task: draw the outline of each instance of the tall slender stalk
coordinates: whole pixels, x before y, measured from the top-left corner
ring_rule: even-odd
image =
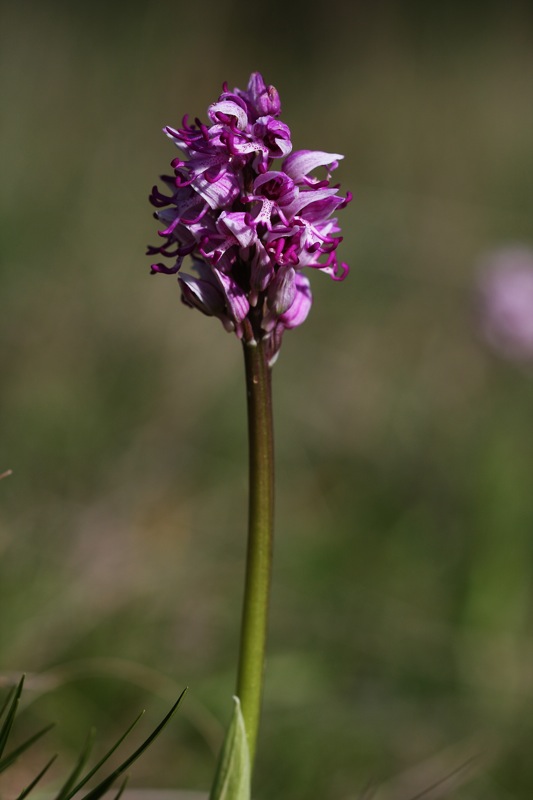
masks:
[[[251,764],[253,764],[257,740],[261,708],[271,575],[273,540],[274,478],[272,402],[271,395],[271,373],[263,343],[244,344],[249,440],[249,517],[246,573],[236,694],[240,700],[245,725]]]

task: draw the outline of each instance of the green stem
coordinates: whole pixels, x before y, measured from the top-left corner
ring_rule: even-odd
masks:
[[[273,437],[271,389],[271,372],[263,345],[260,341],[258,345],[244,344],[247,397],[249,440],[249,523],[246,574],[237,683],[236,693],[240,700],[247,736],[251,766],[254,760],[261,709],[272,559],[274,488]]]

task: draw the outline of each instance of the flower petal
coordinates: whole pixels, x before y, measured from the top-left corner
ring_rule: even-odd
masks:
[[[280,316],[280,320],[287,329],[296,327],[303,323],[307,317],[311,308],[312,302],[312,297],[309,280],[299,272],[296,272],[294,283],[295,289],[295,297],[290,307]]]
[[[249,247],[257,241],[257,234],[255,228],[249,223],[248,219],[249,215],[245,212],[227,212],[223,211],[219,218],[218,225],[226,228],[235,238],[242,248]]]
[[[207,316],[215,316],[220,317],[224,315],[226,309],[223,292],[216,285],[209,281],[201,279],[186,273],[180,273],[178,280],[182,293],[182,298],[186,304],[199,310]]]
[[[293,180],[298,181],[303,179],[312,170],[320,166],[329,166],[331,170],[336,168],[339,160],[344,159],[343,155],[319,151],[301,150],[293,153],[285,159],[282,165],[283,169]]]
[[[236,121],[236,125],[239,130],[245,130],[248,124],[248,117],[244,108],[238,103],[232,100],[223,100],[209,106],[208,110],[208,114],[213,123],[226,122],[228,117],[233,117]],[[242,103],[242,100],[238,102]]]
[[[228,308],[230,314],[238,324],[247,316],[250,306],[245,292],[236,282],[233,278],[214,267],[213,272],[224,292]]]

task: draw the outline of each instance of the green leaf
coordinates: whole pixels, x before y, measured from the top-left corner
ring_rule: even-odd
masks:
[[[2,755],[9,737],[17,709],[21,694],[25,676],[23,675],[15,689],[10,691],[2,709],[2,715],[5,711],[5,718],[0,729],[0,756]]]
[[[90,733],[73,769],[53,800],[65,800],[73,795],[77,790],[80,784],[75,785],[89,757],[94,743],[95,733],[93,728]]]
[[[0,709],[0,719],[2,718],[12,698],[13,694],[15,690],[15,687],[11,687],[8,691]]]
[[[239,697],[234,697],[235,704],[229,727],[225,738],[209,800],[250,800],[251,794],[251,769],[248,744],[244,720],[242,715]]]
[[[86,775],[74,786],[74,780],[69,779],[69,783],[67,788],[63,787],[60,794],[54,800],[68,800],[74,796],[96,773],[104,764],[116,750],[137,724],[145,712],[141,712],[125,732]],[[86,762],[88,754],[84,752],[82,754],[83,766]],[[81,772],[81,769],[76,769],[75,780]]]
[[[2,759],[0,759],[0,773],[8,767],[15,762],[18,757],[35,743],[39,739],[55,726],[53,723],[42,729],[37,733],[33,735]]]
[[[100,769],[131,732],[144,713],[143,711],[134,721],[126,731],[93,767],[81,778],[83,772],[92,751],[94,736],[94,731],[90,734],[72,770],[55,796],[53,800],[71,800]],[[18,685],[9,691],[0,709],[0,772],[15,762],[17,758],[46,733],[53,725],[48,726],[29,738],[2,759],[2,755],[11,732],[22,690],[24,679],[24,675]],[[165,717],[139,747],[113,771],[85,796],[84,800],[97,800],[105,794],[115,781],[148,747],[163,729],[176,711],[186,691],[184,690]],[[24,800],[46,773],[55,759],[55,755],[20,794],[16,800]],[[125,779],[113,800],[119,800],[126,785]]]
[[[106,778],[85,796],[83,800],[97,800],[103,796],[109,789],[117,778],[127,770],[151,744],[167,724],[177,709],[186,691],[186,688],[180,695],[178,699],[163,719],[154,730],[136,750]],[[69,796],[70,799],[75,792],[72,792]],[[76,791],[80,787],[76,787]]]
[[[29,794],[45,774],[56,759],[58,755],[54,755],[48,762],[45,766],[37,775],[25,789],[19,794],[16,800],[24,800]]]
[[[119,789],[114,798],[114,800],[120,800],[121,797],[126,787],[128,780],[127,776],[122,783]]]

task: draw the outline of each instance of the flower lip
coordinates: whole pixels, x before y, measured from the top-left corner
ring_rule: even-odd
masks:
[[[254,181],[254,188],[255,192],[261,190],[260,194],[274,200],[289,202],[296,197],[297,191],[293,180],[287,175],[281,171],[267,171],[257,177]]]

